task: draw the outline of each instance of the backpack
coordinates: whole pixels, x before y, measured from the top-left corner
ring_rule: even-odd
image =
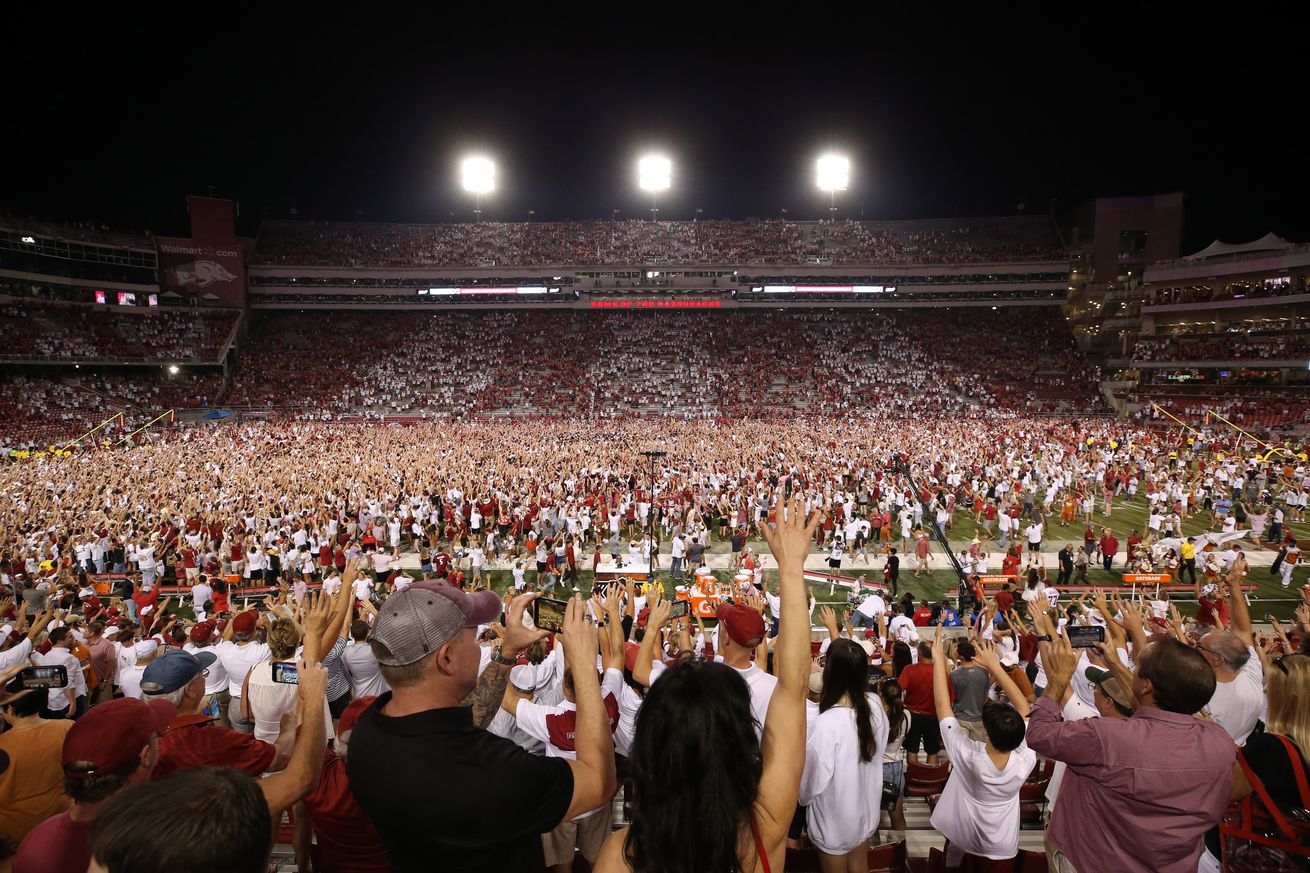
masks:
[[[1277,806],[1261,781],[1239,752],[1238,761],[1253,789],[1253,793],[1229,809],[1220,823],[1224,868],[1229,873],[1297,873],[1310,869],[1310,814],[1305,813],[1310,806],[1310,788],[1300,754],[1286,737],[1271,734],[1284,745],[1300,794],[1301,802],[1300,809],[1284,811]]]

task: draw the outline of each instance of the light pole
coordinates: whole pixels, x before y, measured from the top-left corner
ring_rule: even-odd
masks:
[[[461,166],[462,183],[464,190],[475,195],[475,222],[479,222],[481,215],[481,196],[492,192],[495,188],[495,165],[489,158],[474,156],[463,159]]]
[[[849,183],[850,162],[847,158],[830,153],[824,155],[818,159],[816,167],[816,181],[819,188],[826,191],[830,194],[830,220],[835,222],[836,211],[835,200],[835,192],[840,191],[845,191]]]
[[[671,176],[672,164],[668,158],[658,155],[648,155],[638,160],[638,182],[641,189],[651,192],[652,198],[651,214],[653,223],[658,220],[658,196],[660,191],[668,190],[671,186]]]

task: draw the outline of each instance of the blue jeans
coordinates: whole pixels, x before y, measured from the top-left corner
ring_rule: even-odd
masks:
[[[876,617],[870,617],[856,611],[851,613],[851,624],[853,628],[860,628],[862,627],[877,628],[877,621]]]
[[[679,557],[673,557],[671,561],[671,574],[674,578],[681,579],[682,575],[683,558]]]

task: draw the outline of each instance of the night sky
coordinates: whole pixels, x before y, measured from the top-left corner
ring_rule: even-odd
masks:
[[[851,156],[853,187],[837,199],[842,217],[922,218],[993,214],[1066,212],[1092,196],[1187,192],[1186,249],[1220,238],[1239,243],[1272,230],[1297,242],[1310,240],[1304,111],[1307,77],[1303,48],[1277,42],[1296,29],[1292,20],[1224,21],[1202,33],[1159,19],[1140,4],[1092,17],[1052,21],[1043,6],[998,6],[964,16],[933,6],[919,20],[821,7],[793,7],[784,17],[837,16],[835,27],[754,29],[745,23],[766,7],[737,6],[731,28],[715,20],[715,7],[658,7],[607,33],[587,29],[585,7],[558,7],[556,16],[524,23],[502,5],[479,8],[490,20],[415,15],[365,20],[372,7],[313,7],[299,23],[269,20],[268,6],[219,12],[209,21],[188,23],[188,6],[132,23],[121,14],[95,21],[75,15],[13,22],[21,48],[4,59],[4,135],[0,137],[0,210],[65,219],[91,219],[161,233],[186,232],[184,196],[209,192],[241,201],[241,231],[253,234],[261,217],[404,221],[470,220],[474,203],[458,188],[457,159],[475,149],[497,160],[500,190],[483,205],[485,219],[534,220],[649,216],[650,197],[635,189],[635,158],[646,149],[662,150],[674,160],[674,190],[660,197],[661,218],[777,216],[783,207],[797,220],[826,216],[827,197],[813,186],[814,158],[829,146]],[[635,7],[608,7],[609,17],[635,15]]]

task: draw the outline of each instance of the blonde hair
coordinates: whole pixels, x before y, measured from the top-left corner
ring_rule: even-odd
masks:
[[[1303,755],[1310,755],[1310,656],[1298,653],[1283,657],[1280,662],[1266,671],[1268,700],[1268,714],[1266,725],[1269,732],[1286,736],[1291,739]]]
[[[301,641],[302,635],[300,628],[295,622],[284,618],[278,618],[273,621],[268,630],[267,640],[272,660],[283,661],[292,658]]]

